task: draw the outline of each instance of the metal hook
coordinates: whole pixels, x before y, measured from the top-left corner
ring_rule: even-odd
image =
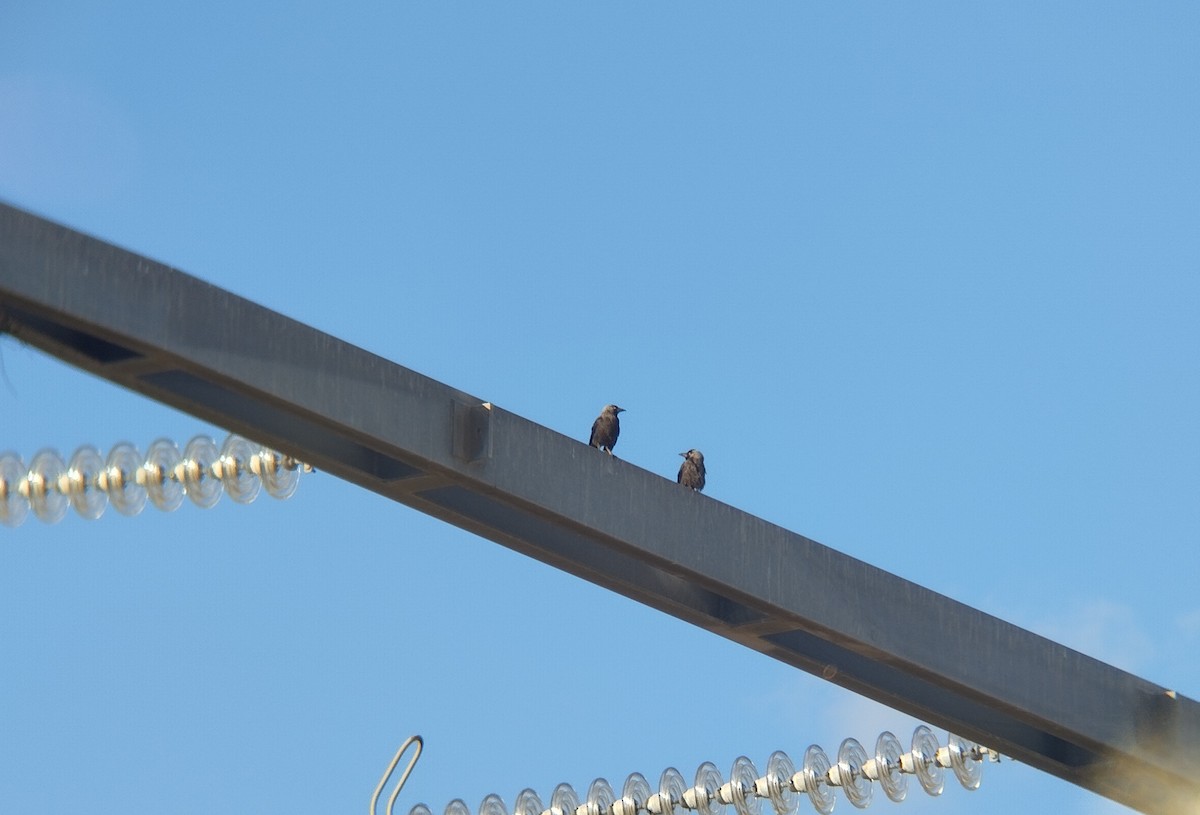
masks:
[[[423,746],[423,738],[418,735],[412,735],[399,748],[380,780],[371,799],[369,810],[369,815],[375,815],[378,799],[384,787],[394,771],[400,760],[411,744],[416,743],[416,749],[407,767],[401,776],[395,789],[388,800],[386,815],[393,815],[393,807],[398,796],[420,756]]]

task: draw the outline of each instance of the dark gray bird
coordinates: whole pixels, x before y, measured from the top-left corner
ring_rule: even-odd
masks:
[[[703,454],[698,450],[692,449],[679,455],[685,459],[680,468],[677,477],[677,482],[696,491],[702,491],[706,481],[706,472]]]
[[[609,403],[602,411],[593,424],[589,442],[590,446],[604,450],[611,454],[619,435],[620,429],[618,414],[625,409]]]

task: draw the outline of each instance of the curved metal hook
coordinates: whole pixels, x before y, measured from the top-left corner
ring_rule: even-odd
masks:
[[[393,808],[396,800],[420,756],[423,746],[423,738],[418,735],[412,735],[399,748],[380,780],[371,799],[369,807],[369,815],[375,815],[378,799],[384,787],[394,771],[404,753],[415,741],[416,749],[407,767],[402,774],[395,789],[389,799],[386,811],[387,815],[393,815]]]

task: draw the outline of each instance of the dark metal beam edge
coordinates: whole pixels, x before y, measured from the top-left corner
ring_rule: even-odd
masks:
[[[631,465],[180,272],[10,206],[0,203],[0,328],[87,371],[297,456],[322,469],[962,735],[1146,813],[1167,813],[1200,798],[1200,783],[1183,766],[1200,749],[1200,704],[1076,652]]]

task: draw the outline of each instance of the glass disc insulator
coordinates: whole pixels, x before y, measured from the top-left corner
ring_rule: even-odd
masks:
[[[257,460],[257,471],[268,494],[277,499],[287,499],[296,491],[300,475],[301,465],[293,459],[269,448],[262,447],[258,452]]]
[[[976,790],[980,787],[982,762],[976,757],[978,746],[974,743],[952,734],[948,734],[948,746],[951,768],[961,785],[968,790]]]
[[[752,761],[747,756],[739,756],[735,761],[731,769],[729,782],[727,786],[729,793],[728,800],[733,806],[737,815],[761,815],[761,799],[754,794],[755,783],[758,777],[758,772]]]
[[[455,798],[448,803],[444,810],[444,815],[472,815],[469,806],[460,798]]]
[[[219,457],[219,452],[214,441],[206,436],[196,436],[190,440],[184,450],[182,459],[177,468],[188,498],[199,507],[207,509],[216,505],[223,491],[223,482],[214,475],[213,465]]]
[[[98,519],[107,507],[109,501],[108,496],[101,486],[101,477],[104,472],[105,464],[100,454],[93,446],[79,447],[73,455],[67,469],[67,478],[69,499],[77,514],[88,520]]]
[[[110,504],[120,513],[127,516],[136,516],[143,510],[148,498],[146,488],[138,481],[138,475],[144,460],[134,446],[128,443],[120,443],[111,449],[105,464],[105,486]]]
[[[862,768],[868,760],[865,750],[856,739],[846,738],[840,746],[838,753],[838,772],[843,791],[852,805],[860,809],[865,809],[871,804],[873,788]]]
[[[69,498],[59,490],[59,484],[66,471],[66,466],[59,454],[52,450],[42,450],[31,461],[27,479],[28,499],[32,510],[38,518],[44,522],[52,524],[61,520],[65,514],[69,505]]]
[[[667,767],[660,776],[658,793],[652,797],[648,807],[653,815],[679,815],[683,801],[684,794],[688,787],[683,775],[675,767]]]
[[[828,757],[821,747],[815,744],[809,746],[806,750],[801,771],[804,779],[804,785],[805,791],[815,809],[823,815],[830,815],[834,809],[835,800],[833,792],[828,782],[828,773],[831,767],[831,763]]]
[[[245,504],[253,502],[259,493],[262,483],[252,467],[260,448],[240,436],[232,434],[225,440],[220,453],[221,478],[225,491],[234,502]]]
[[[507,808],[498,794],[490,793],[483,798],[478,811],[478,815],[507,815]]]
[[[586,798],[587,808],[589,815],[611,815],[615,794],[607,780],[603,778],[597,778],[590,784]]]
[[[720,772],[712,762],[703,762],[697,770],[693,787],[689,792],[693,798],[695,810],[701,815],[728,815],[728,806],[721,801],[719,795],[723,780]]]
[[[149,499],[159,510],[167,512],[173,511],[179,507],[183,501],[184,489],[176,476],[176,469],[180,462],[181,456],[174,442],[167,439],[158,439],[149,446],[142,468],[140,483],[144,485]]]
[[[776,750],[768,759],[766,774],[764,777],[765,789],[758,794],[769,799],[777,815],[795,815],[798,808],[799,798],[791,783],[796,771],[794,764],[786,752]]]
[[[532,788],[525,788],[517,796],[514,802],[513,815],[540,815],[545,809],[541,800],[537,793]]]
[[[920,725],[914,731],[912,739],[912,747],[911,754],[917,779],[926,793],[932,796],[940,795],[944,788],[944,770],[937,764],[936,757],[939,745],[936,737],[926,725]]]
[[[876,741],[875,764],[879,782],[885,794],[891,801],[899,803],[906,799],[908,778],[901,770],[901,756],[904,751],[897,737],[889,731],[883,731]]]
[[[409,810],[409,815],[432,815],[431,809],[425,803],[418,803]]]
[[[24,522],[29,510],[29,503],[22,491],[22,485],[26,482],[28,471],[19,457],[11,452],[0,455],[0,524],[15,528]]]
[[[637,815],[639,810],[645,810],[651,794],[651,789],[648,781],[641,773],[635,772],[628,776],[623,786],[621,798],[614,802],[614,815]]]
[[[550,808],[554,815],[574,815],[580,806],[580,802],[577,793],[569,783],[564,782],[557,785],[551,794]]]

